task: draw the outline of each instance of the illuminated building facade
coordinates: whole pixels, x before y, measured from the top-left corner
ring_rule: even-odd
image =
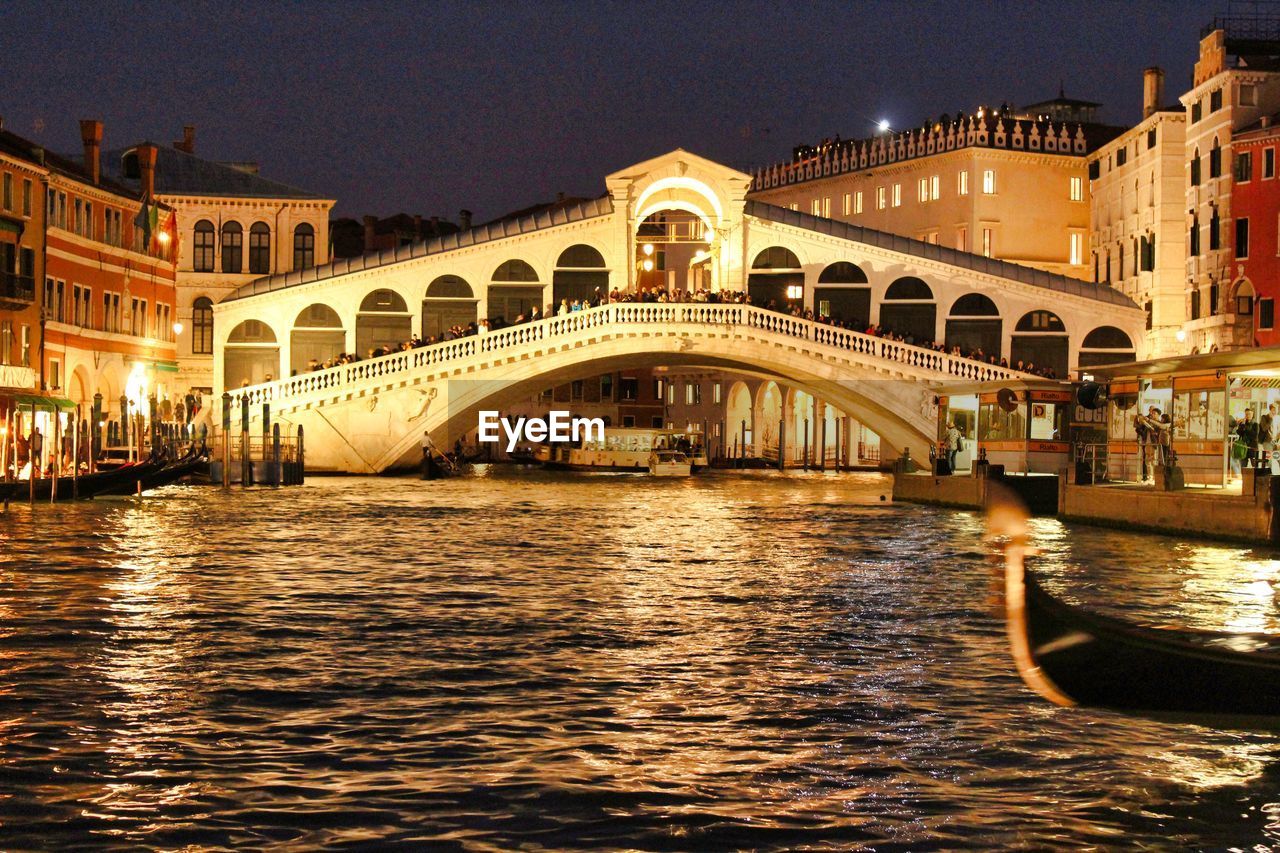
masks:
[[[1122,130],[1091,122],[1097,104],[1061,98],[1021,110],[979,108],[973,115],[944,116],[926,127],[862,140],[835,141],[797,149],[792,161],[758,169],[753,176],[750,198],[808,213],[1073,277],[1088,278],[1089,192],[1086,157]]]

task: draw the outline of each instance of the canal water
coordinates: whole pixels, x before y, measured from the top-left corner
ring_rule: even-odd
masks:
[[[344,846],[454,849],[961,848],[1269,849],[1280,844],[1280,736],[1137,721],[1116,714],[1051,707],[1025,690],[1010,664],[979,516],[883,502],[890,485],[880,475],[754,474],[660,481],[638,476],[574,476],[504,470],[465,480],[312,479],[304,489],[240,492],[174,486],[155,498],[12,510],[0,520],[0,849],[161,847],[309,849]],[[1280,632],[1276,554],[1035,521],[1052,586],[1087,604],[1143,622]]]

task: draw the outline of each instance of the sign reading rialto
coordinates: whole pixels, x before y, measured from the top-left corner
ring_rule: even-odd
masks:
[[[498,443],[501,439],[500,432],[506,436],[506,452],[513,452],[522,438],[533,443],[549,442],[562,443],[597,440],[603,442],[605,425],[602,418],[573,417],[567,410],[551,410],[546,419],[535,417],[518,417],[513,421],[492,410],[481,410],[478,416],[478,441],[482,443]]]

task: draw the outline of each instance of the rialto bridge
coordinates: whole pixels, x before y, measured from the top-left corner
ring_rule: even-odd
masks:
[[[906,446],[925,447],[933,430],[928,400],[949,381],[1004,378],[1014,372],[851,330],[877,324],[919,341],[936,340],[1056,368],[1060,375],[1078,366],[1135,358],[1146,315],[1114,289],[751,201],[747,175],[679,150],[609,175],[602,198],[483,225],[459,234],[251,282],[214,307],[215,380],[258,419],[266,402],[274,420],[307,427],[308,467],[365,473],[414,462],[424,430],[442,447],[475,428],[478,409],[503,409],[546,388],[626,367],[682,365],[735,369],[776,377],[826,400],[880,434],[886,457]],[[397,345],[413,336],[431,338],[484,317],[510,322],[531,308],[592,299],[596,293],[656,288],[750,293],[752,304],[619,302],[321,370],[307,368],[340,354]],[[847,321],[847,330],[761,307],[797,305]]]

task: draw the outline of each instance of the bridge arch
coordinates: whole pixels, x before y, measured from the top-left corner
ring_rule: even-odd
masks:
[[[230,389],[267,382],[280,376],[280,348],[275,331],[265,321],[249,319],[239,323],[229,333],[224,352],[224,387]]]
[[[1010,364],[1015,365],[1020,361],[1033,366],[1038,370],[1046,367],[1052,369],[1057,377],[1066,378],[1069,374],[1069,333],[1062,319],[1055,313],[1046,309],[1037,309],[1025,313],[1016,323],[1011,343]]]
[[[780,453],[779,443],[782,437],[779,432],[784,415],[784,406],[783,393],[775,380],[767,380],[760,383],[756,392],[752,416],[754,428],[754,454],[758,457],[770,457],[775,451]]]
[[[937,306],[932,288],[921,278],[914,276],[904,276],[896,279],[886,289],[880,308],[880,325],[886,330],[901,336],[909,342],[922,344],[934,341],[937,333]]]
[[[433,279],[426,289],[422,305],[422,334],[425,339],[443,340],[451,328],[459,326],[465,329],[477,320],[477,302],[471,285],[460,276],[453,274],[444,274]]]
[[[290,374],[308,371],[313,364],[323,364],[342,353],[346,345],[346,336],[340,316],[332,307],[323,303],[313,303],[298,313],[290,334]]]
[[[412,337],[412,318],[404,297],[394,290],[387,288],[379,288],[365,295],[359,305],[355,323],[355,354],[363,358],[372,350],[398,345]]]
[[[740,455],[752,456],[755,436],[755,426],[752,396],[750,390],[745,381],[738,379],[731,384],[726,395],[725,417],[726,425],[725,447],[729,449],[728,455],[736,457]]]

